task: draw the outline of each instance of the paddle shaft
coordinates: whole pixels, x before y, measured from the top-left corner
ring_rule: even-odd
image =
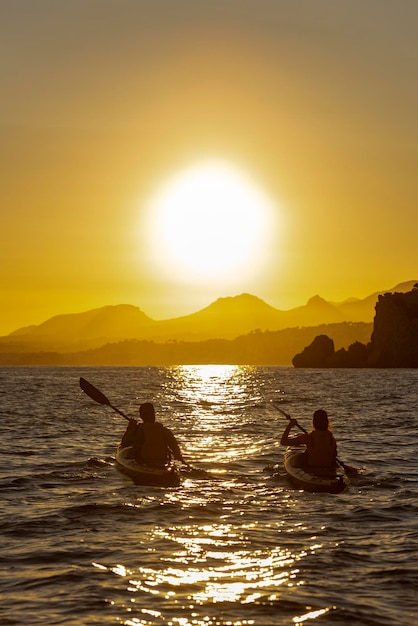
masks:
[[[273,406],[280,412],[289,420],[293,419],[290,415],[285,412],[274,403],[273,402]],[[309,432],[296,421],[296,425],[300,430],[306,434]]]

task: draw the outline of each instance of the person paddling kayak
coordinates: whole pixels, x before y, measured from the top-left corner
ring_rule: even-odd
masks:
[[[182,455],[179,444],[171,430],[156,421],[153,403],[147,402],[140,405],[139,411],[142,423],[137,423],[135,419],[131,419],[123,436],[121,442],[122,447],[132,447],[134,458],[140,463],[151,465],[157,467],[162,467],[169,462],[171,456],[182,463],[188,465]]]
[[[324,474],[334,471],[337,465],[337,446],[336,441],[331,431],[327,412],[322,409],[314,411],[312,423],[312,430],[308,433],[304,433],[294,436],[289,436],[290,431],[293,427],[298,425],[297,420],[291,418],[281,438],[280,445],[289,446],[306,445],[306,452],[304,453],[302,463],[314,471],[315,473]]]

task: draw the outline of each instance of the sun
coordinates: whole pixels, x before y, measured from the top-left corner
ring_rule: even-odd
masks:
[[[162,186],[150,200],[146,213],[146,238],[150,260],[160,273],[177,277],[181,274],[184,282],[204,281],[222,283],[247,274],[253,274],[265,260],[267,249],[271,239],[275,212],[273,204],[263,192],[235,167],[221,161],[210,161],[193,166],[175,175]]]

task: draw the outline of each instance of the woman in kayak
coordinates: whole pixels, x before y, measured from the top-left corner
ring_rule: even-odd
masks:
[[[124,447],[132,446],[134,458],[140,463],[160,467],[166,465],[169,461],[171,456],[182,463],[188,465],[183,457],[178,443],[173,433],[166,427],[155,420],[155,413],[154,406],[148,402],[141,405],[139,411],[143,423],[138,424],[134,419],[130,420],[127,428],[121,440],[121,446]]]
[[[297,420],[291,418],[282,436],[280,443],[285,446],[291,446],[306,445],[306,451],[304,455],[303,463],[316,472],[325,473],[335,469],[337,464],[337,445],[334,437],[331,431],[327,413],[324,409],[314,411],[311,432],[301,434],[294,436],[289,436],[290,430],[297,425]]]

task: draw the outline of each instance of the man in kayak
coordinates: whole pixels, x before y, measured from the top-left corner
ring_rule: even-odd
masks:
[[[155,412],[153,404],[147,402],[139,406],[139,410],[142,423],[137,423],[135,419],[130,420],[127,428],[122,438],[121,443],[122,447],[132,446],[135,458],[138,462],[157,467],[162,467],[169,461],[171,456],[182,463],[188,465],[183,457],[178,443],[173,433],[166,427],[155,420]]]
[[[289,436],[290,430],[299,423],[294,419],[290,419],[288,424],[281,438],[280,445],[291,446],[306,445],[306,451],[304,454],[303,464],[307,466],[316,473],[324,474],[331,471],[334,471],[337,465],[337,445],[334,437],[331,431],[327,413],[324,409],[314,411],[312,423],[312,430],[308,433],[304,433],[294,436]]]

